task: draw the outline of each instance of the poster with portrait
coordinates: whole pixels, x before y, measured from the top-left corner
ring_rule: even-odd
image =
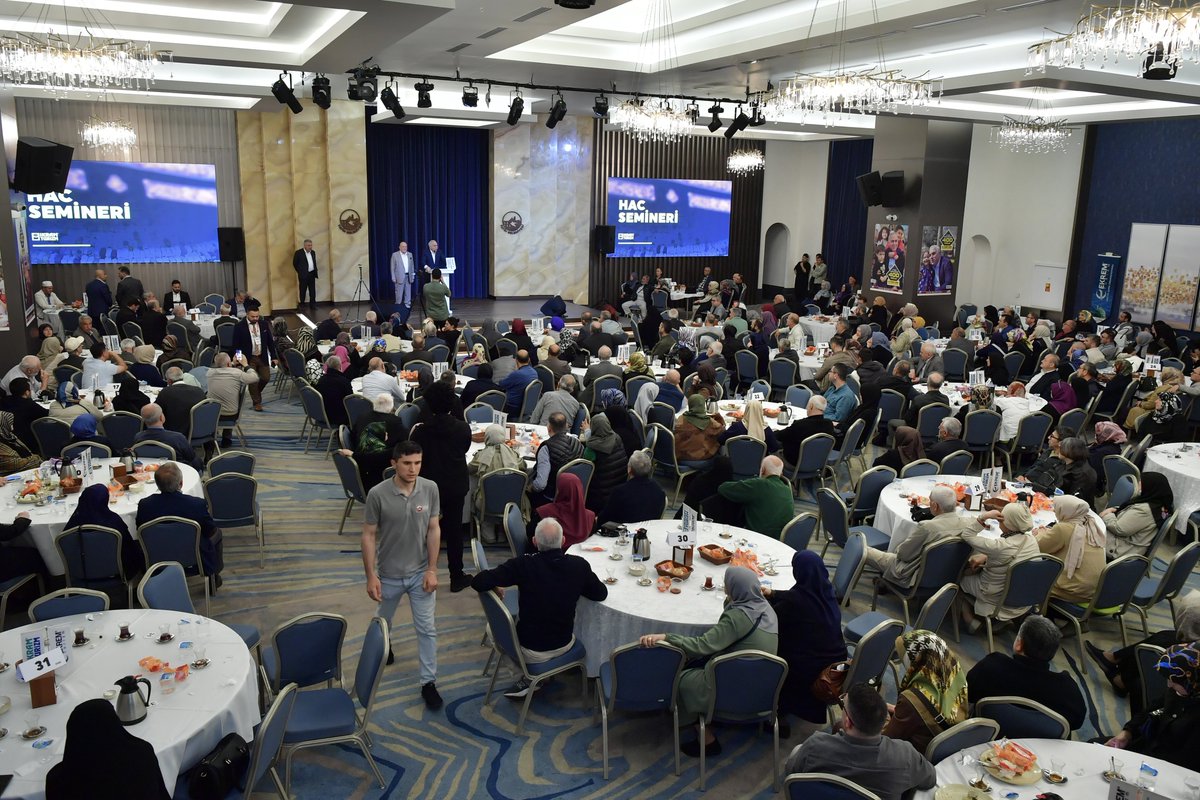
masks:
[[[1120,309],[1129,312],[1134,323],[1149,324],[1153,321],[1169,225],[1162,224],[1133,224],[1131,228],[1129,249],[1127,257],[1121,297]]]
[[[1164,321],[1173,328],[1191,329],[1200,281],[1200,226],[1170,225],[1165,249],[1155,318]]]
[[[908,225],[892,224],[876,224],[870,267],[870,289],[879,292],[901,294],[903,289],[906,254],[908,239]]]
[[[917,295],[952,295],[956,266],[959,235],[957,226],[923,226],[922,231],[922,242],[920,268],[918,274]]]

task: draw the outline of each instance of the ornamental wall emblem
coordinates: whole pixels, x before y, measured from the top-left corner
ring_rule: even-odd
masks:
[[[347,234],[352,235],[361,230],[363,224],[359,213],[353,209],[346,209],[340,214],[338,226],[340,230]]]
[[[504,213],[500,225],[501,230],[511,235],[515,235],[522,230],[524,226],[522,218],[518,212],[514,211],[509,211]]]

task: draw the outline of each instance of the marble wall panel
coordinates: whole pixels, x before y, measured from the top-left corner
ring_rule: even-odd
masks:
[[[352,298],[358,285],[360,264],[366,274],[369,267],[368,201],[367,192],[365,132],[362,104],[340,101],[333,104],[326,115],[326,161],[328,165],[328,197],[330,250],[329,263],[331,267],[326,286],[332,300],[346,301]],[[356,210],[363,225],[355,234],[348,234],[338,228],[339,217],[348,209]]]
[[[530,125],[519,125],[495,130],[493,144],[493,228],[494,256],[492,292],[497,297],[511,297],[527,295],[529,263],[527,250],[537,235],[535,227],[531,227],[529,170],[530,166]],[[500,230],[499,224],[504,214],[511,211],[519,214],[527,227],[515,234],[507,234]]]
[[[259,114],[244,111],[237,113],[239,156],[239,171],[244,235],[245,239],[247,288],[251,295],[261,299],[269,312],[271,307],[271,293],[269,288],[268,253],[266,234],[266,210],[261,118]]]

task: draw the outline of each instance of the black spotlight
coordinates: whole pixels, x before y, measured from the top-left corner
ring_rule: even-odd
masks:
[[[290,85],[291,78],[290,73],[285,72],[280,74],[280,78],[272,85],[271,90],[275,98],[282,104],[286,104],[294,114],[299,114],[303,111],[303,107],[296,97]],[[285,84],[284,77],[289,80]]]
[[[547,128],[551,129],[555,128],[558,123],[564,119],[567,113],[567,106],[561,93],[556,94],[552,104],[546,124]]]
[[[728,139],[732,139],[736,134],[744,130],[750,124],[750,118],[743,113],[739,105],[737,115],[724,132],[724,136]]]
[[[594,115],[598,118],[607,119],[609,108],[609,100],[606,95],[602,95],[595,97],[592,109]]]
[[[380,94],[380,99],[385,108],[393,113],[396,119],[402,119],[407,115],[390,85],[386,85]]]
[[[1165,50],[1162,43],[1158,43],[1148,51],[1143,63],[1143,71],[1141,77],[1148,80],[1170,80],[1175,78],[1178,70],[1178,60],[1172,57],[1171,51]]]
[[[767,120],[759,104],[755,103],[752,107],[752,113],[748,124],[752,127],[759,127],[766,124]]]
[[[430,108],[432,104],[430,93],[434,88],[433,84],[423,80],[413,86],[418,94],[418,100],[417,104],[418,108]]]
[[[378,68],[359,68],[354,70],[352,83],[348,92],[350,99],[360,100],[372,104],[378,96]]]
[[[478,90],[473,84],[469,84],[463,88],[462,95],[462,103],[464,107],[474,108],[478,106],[479,98]]]
[[[720,114],[724,113],[724,108],[717,104],[715,104],[708,110],[712,115],[711,120],[707,126],[709,131],[714,133],[722,127],[722,123],[720,118]]]
[[[330,81],[327,76],[319,74],[312,80],[312,98],[314,103],[319,107],[326,110],[330,108],[332,97],[332,93]]]
[[[700,113],[698,105],[693,102],[686,107],[686,114],[691,124],[694,125],[698,124]]]
[[[506,120],[507,124],[511,126],[516,125],[520,120],[523,112],[524,104],[523,98],[518,91],[511,101],[510,106]]]

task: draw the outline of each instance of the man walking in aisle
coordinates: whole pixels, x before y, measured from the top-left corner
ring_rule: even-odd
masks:
[[[271,376],[270,365],[276,349],[268,322],[261,317],[259,301],[252,299],[247,304],[246,316],[234,325],[233,340],[235,355],[240,352],[244,364],[257,374],[258,380],[249,384],[254,410],[258,412],[263,411],[262,400],[262,389],[269,384]]]
[[[308,295],[310,312],[315,312],[315,290],[318,274],[315,254],[311,239],[305,239],[302,248],[294,252],[293,267],[297,274],[299,295],[297,309],[303,306],[306,291]]]

